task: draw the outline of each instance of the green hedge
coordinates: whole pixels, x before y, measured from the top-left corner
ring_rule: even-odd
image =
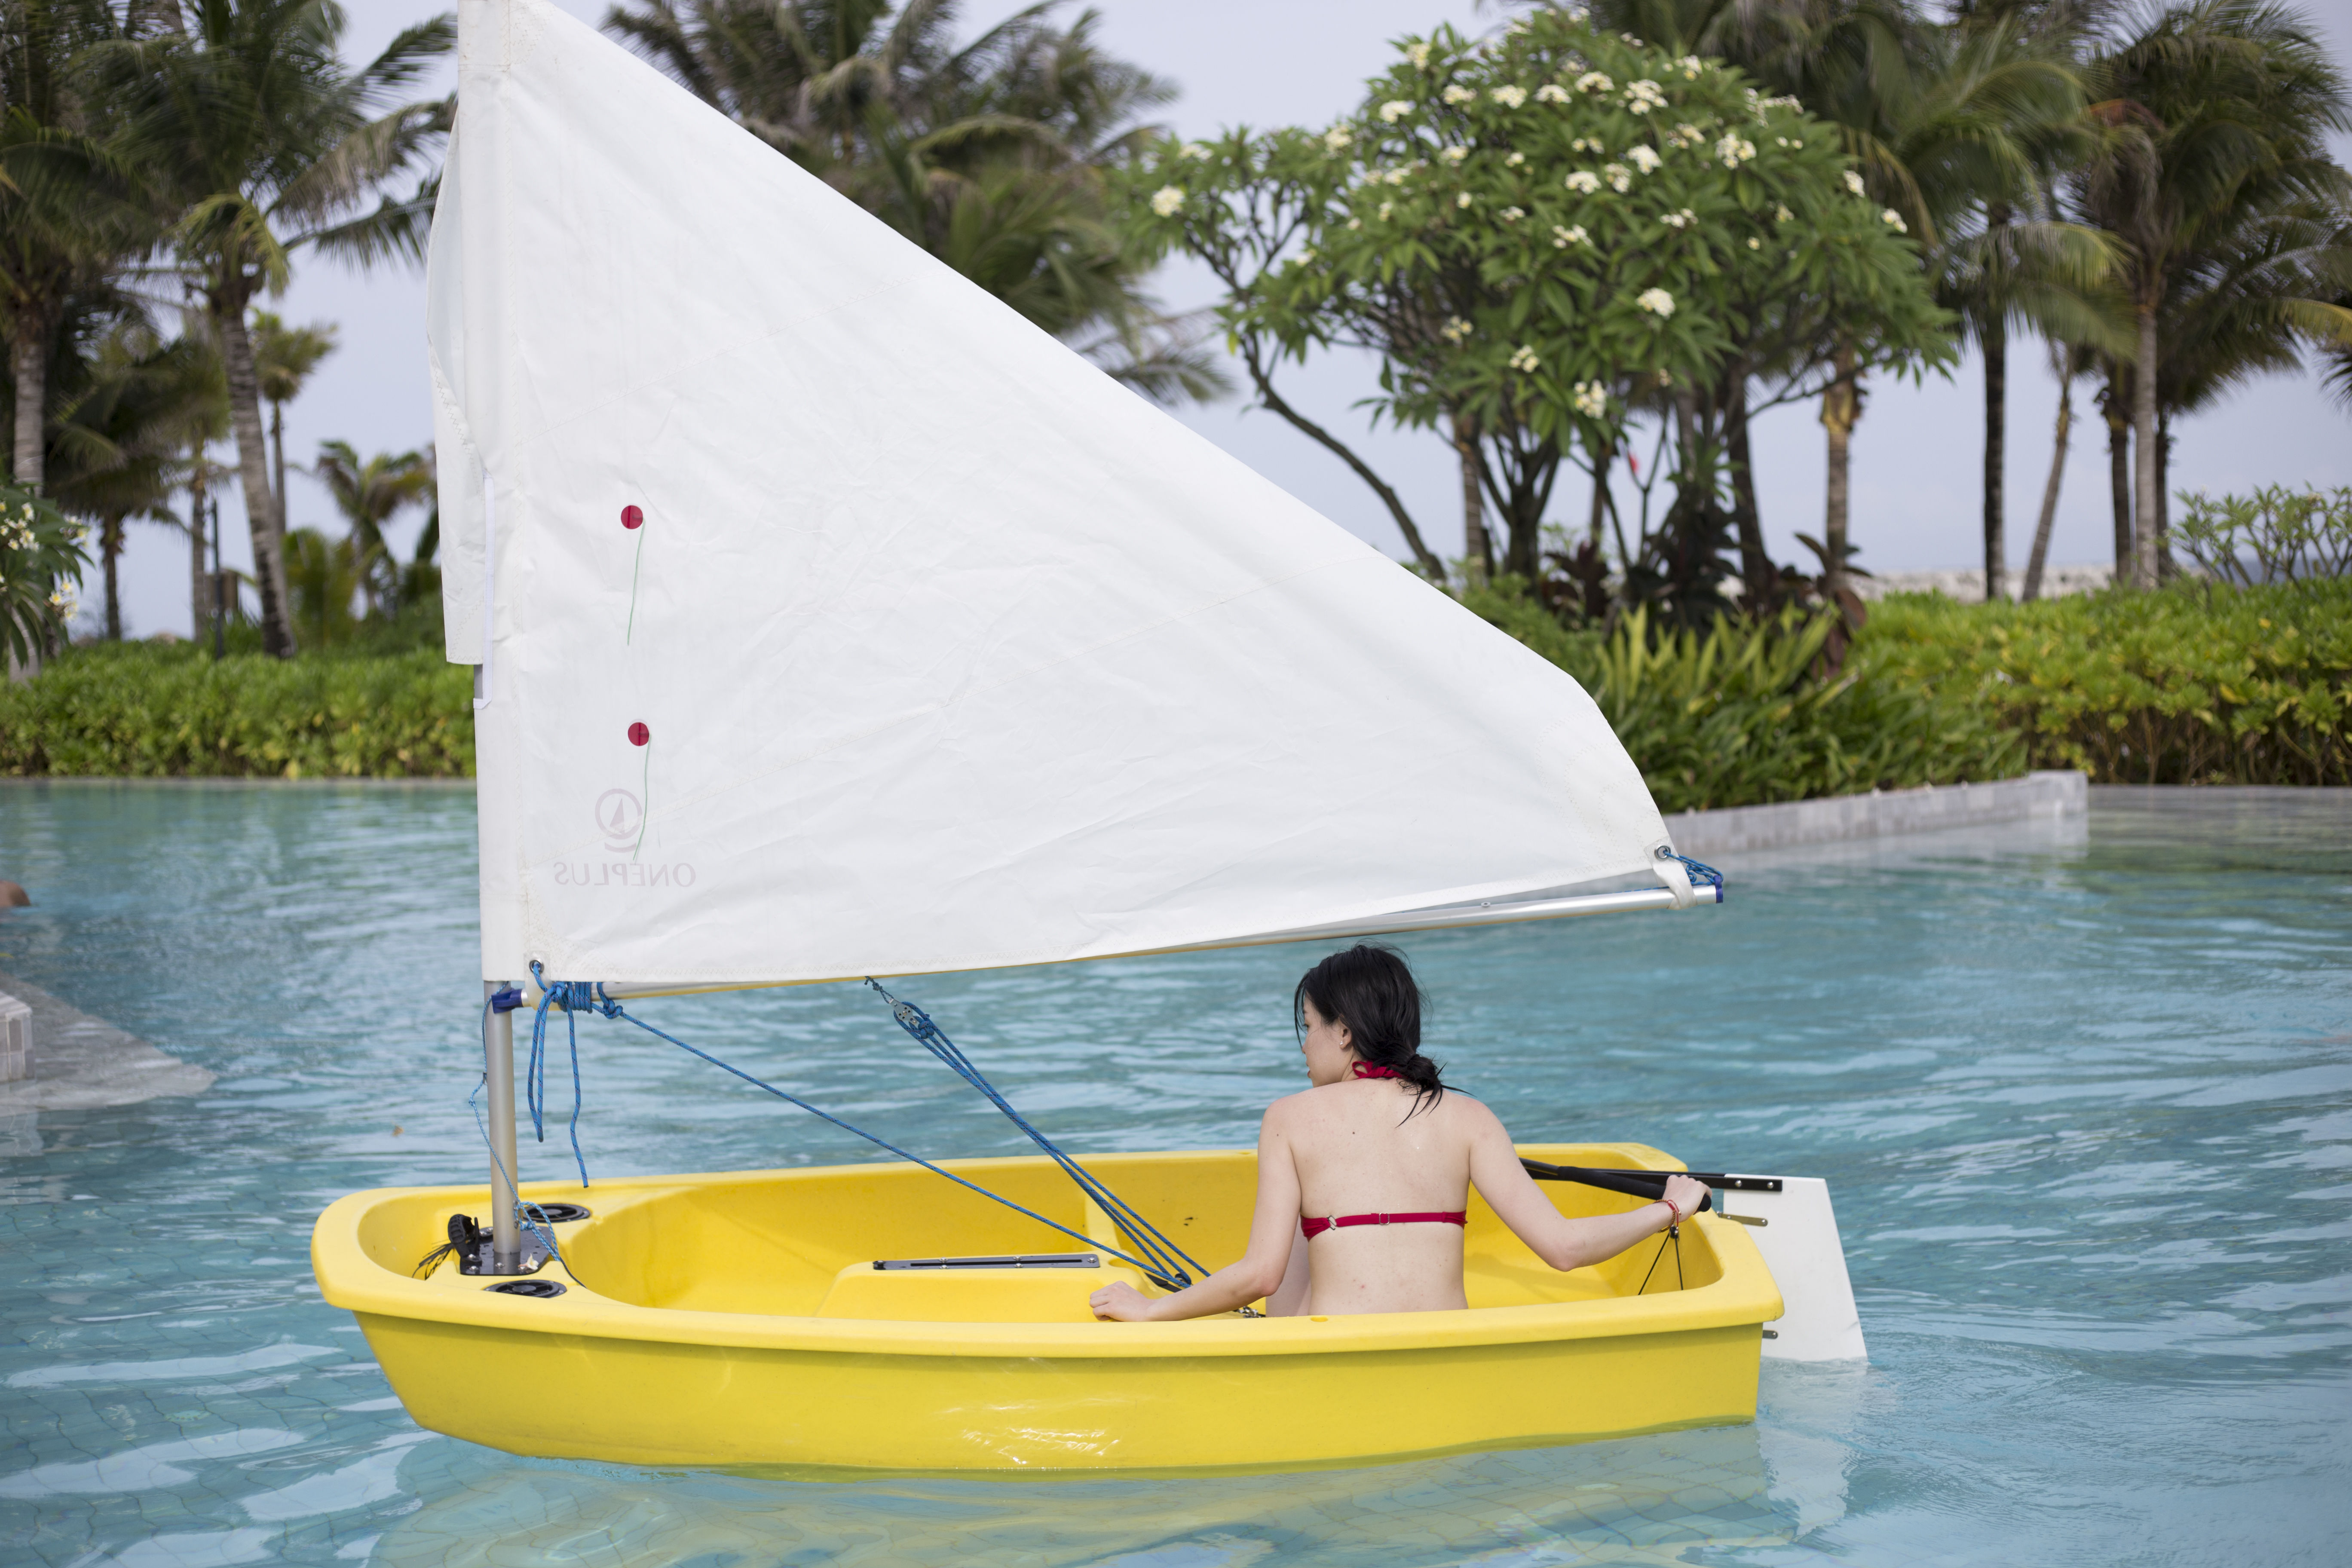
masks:
[[[2352,582],[2338,580],[2242,589],[2179,583],[2158,594],[2076,595],[2029,605],[1964,605],[1936,595],[1896,595],[1877,604],[1838,678],[1815,675],[1823,622],[1790,618],[1761,629],[1727,622],[1711,635],[1660,635],[1631,617],[1609,635],[1565,627],[1529,598],[1505,590],[1471,595],[1471,607],[1575,675],[1591,691],[1667,811],[2013,776],[2029,766],[2083,768],[2097,782],[2352,784]],[[288,663],[240,652],[218,663],[188,644],[79,647],[26,685],[0,685],[0,773],[63,775],[467,776],[474,771],[468,674],[430,647],[391,653],[310,655]]]
[[[1832,619],[1790,613],[1760,626],[1724,619],[1706,633],[1655,631],[1638,611],[1609,633],[1567,628],[1530,598],[1507,585],[1467,597],[1468,606],[1574,675],[1591,695],[1643,773],[1662,812],[1701,809],[2013,776],[2026,770],[2026,749],[2012,731],[1979,709],[1902,682],[1864,679],[1853,668],[1829,679],[1815,675]]]
[[[2238,589],[2183,581],[2153,595],[2105,593],[2019,605],[1962,605],[1934,595],[1894,596],[1875,605],[1857,649],[1856,666],[1866,680],[1919,689],[1993,713],[2022,738],[2034,766],[2081,768],[2100,783],[2352,784],[2352,580],[2339,578]]]
[[[385,656],[312,655],[288,662],[240,652],[217,662],[194,645],[125,644],[76,648],[25,685],[0,684],[0,773],[25,775],[360,777],[469,776],[474,768],[469,671],[430,648]]]

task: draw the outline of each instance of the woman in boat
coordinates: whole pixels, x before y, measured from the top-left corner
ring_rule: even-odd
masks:
[[[1438,1066],[1419,1052],[1422,995],[1402,957],[1382,946],[1361,944],[1328,956],[1304,975],[1294,994],[1294,1015],[1312,1088],[1274,1102],[1260,1125],[1256,1204],[1246,1256],[1181,1291],[1151,1298],[1121,1282],[1094,1292],[1090,1303],[1098,1317],[1126,1321],[1171,1321],[1229,1311],[1264,1298],[1271,1316],[1465,1309],[1463,1226],[1471,1185],[1536,1256],[1562,1271],[1603,1261],[1695,1213],[1706,1189],[1688,1176],[1669,1176],[1663,1199],[1627,1213],[1575,1218],[1561,1215],[1524,1169],[1500,1121],[1482,1102],[1444,1086]]]

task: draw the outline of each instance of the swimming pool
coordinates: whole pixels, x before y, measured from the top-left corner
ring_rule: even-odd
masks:
[[[247,1563],[778,1565],[981,1563],[1218,1568],[1283,1564],[2336,1563],[2352,1530],[2352,793],[2095,791],[2089,825],[2021,826],[1742,859],[1725,908],[1417,937],[1402,942],[1434,997],[1431,1051],[1524,1137],[1640,1139],[1703,1166],[1821,1174],[1833,1183],[1873,1359],[1867,1371],[1768,1364],[1755,1426],[1350,1471],[1192,1480],[813,1482],[524,1460],[418,1431],[398,1410],[349,1317],[320,1303],[305,1261],[309,1223],[332,1196],[362,1186],[478,1179],[472,795],[449,787],[14,784],[0,787],[0,872],[30,887],[37,906],[0,918],[0,967],[221,1076],[204,1097],[0,1121],[0,1559],[80,1568]],[[1076,1150],[1235,1145],[1299,1075],[1284,1008],[1307,950],[1267,949],[908,982],[905,985],[1049,1132]],[[832,987],[647,1004],[649,1015],[855,1121],[948,1155],[1015,1152],[1020,1135],[911,1045],[867,994]],[[861,1160],[866,1148],[619,1026],[583,1027],[591,1175]],[[524,1153],[527,1173],[568,1162],[560,1126]]]

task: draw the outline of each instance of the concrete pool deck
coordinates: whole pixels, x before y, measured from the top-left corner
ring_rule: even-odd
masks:
[[[160,1097],[201,1095],[215,1080],[214,1073],[179,1059],[15,976],[0,972],[0,993],[21,1000],[32,1009],[33,1077],[0,1084],[0,1116],[26,1111],[100,1109],[135,1103]]]

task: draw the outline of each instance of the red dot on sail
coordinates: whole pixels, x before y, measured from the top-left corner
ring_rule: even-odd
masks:
[[[643,721],[630,723],[627,731],[628,740],[634,745],[642,747],[649,743],[650,737],[650,730]]]
[[[624,528],[633,531],[642,526],[644,516],[642,510],[637,505],[630,504],[622,509],[621,519]]]

